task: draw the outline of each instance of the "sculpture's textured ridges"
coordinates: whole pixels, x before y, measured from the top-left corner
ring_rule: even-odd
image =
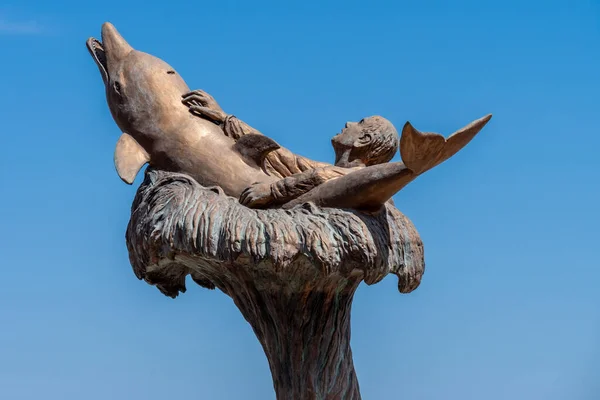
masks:
[[[149,169],[135,199],[127,232],[127,241],[132,265],[136,276],[158,286],[164,293],[173,297],[185,289],[184,277],[191,272],[182,265],[179,269],[174,267],[175,261],[170,262],[169,270],[153,275],[148,272],[159,270],[159,262],[167,260],[175,260],[176,256],[201,258],[211,263],[234,263],[241,255],[246,256],[257,265],[262,261],[270,262],[275,273],[288,268],[299,256],[304,256],[325,275],[330,274],[349,275],[354,269],[362,270],[366,284],[376,283],[392,272],[399,277],[399,290],[404,293],[412,292],[419,284],[424,270],[423,244],[412,223],[393,206],[386,206],[386,210],[377,215],[368,215],[353,211],[316,207],[310,203],[288,210],[253,210],[239,204],[236,199],[226,196],[218,189],[207,189],[186,175]],[[193,276],[198,283],[207,287],[213,287],[208,277]]]

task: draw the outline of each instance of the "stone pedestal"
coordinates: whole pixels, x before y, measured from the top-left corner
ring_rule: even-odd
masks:
[[[217,188],[204,188],[186,175],[149,170],[135,198],[127,234],[127,242],[131,262],[136,276],[157,287],[163,294],[174,297],[185,290],[185,277],[190,274],[196,283],[209,289],[218,288],[231,297],[244,317],[249,322],[262,345],[270,364],[277,400],[334,399],[355,400],[361,398],[350,347],[350,315],[353,296],[360,283],[374,284],[390,273],[398,275],[400,292],[409,293],[419,285],[424,269],[423,245],[412,223],[390,204],[378,214],[370,215],[348,210],[318,208],[308,203],[290,210],[252,210],[240,205],[237,200],[226,196]]]

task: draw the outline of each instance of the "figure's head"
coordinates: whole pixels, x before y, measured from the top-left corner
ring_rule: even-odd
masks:
[[[372,116],[357,122],[348,122],[343,130],[331,140],[336,154],[336,165],[343,167],[351,167],[363,165],[367,166],[389,162],[392,159],[398,148],[398,132],[390,121],[380,116]]]

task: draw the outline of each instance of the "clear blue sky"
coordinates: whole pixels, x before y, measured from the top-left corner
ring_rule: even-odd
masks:
[[[495,116],[481,134],[454,158],[424,175],[395,197],[396,205],[413,220],[425,241],[427,269],[420,288],[407,296],[397,293],[395,277],[358,290],[353,309],[352,346],[364,399],[467,400],[592,400],[600,398],[599,182],[600,160],[600,3],[596,0],[495,1],[293,2],[156,2],[3,0],[0,9],[0,130],[2,138],[0,216],[0,398],[8,400],[35,399],[275,399],[267,361],[250,328],[225,295],[189,284],[188,292],[173,301],[133,276],[123,238],[135,189],[120,182],[111,161],[119,132],[106,106],[100,74],[83,45],[88,36],[98,36],[102,22],[111,20],[135,48],[160,56],[176,68],[192,87],[208,90],[225,108],[298,153],[327,162],[334,157],[328,140],[348,121],[379,113],[400,127],[409,119],[417,128],[446,134],[490,112]]]

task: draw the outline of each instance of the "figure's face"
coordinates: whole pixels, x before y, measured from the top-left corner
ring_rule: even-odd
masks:
[[[337,152],[338,147],[340,150],[354,147],[356,142],[358,141],[363,133],[363,126],[365,121],[364,119],[359,122],[347,122],[341,132],[337,135],[332,138],[332,143],[333,147]]]
[[[369,117],[357,122],[347,122],[345,126],[339,134],[332,138],[332,143],[336,156],[336,165],[344,167],[351,167],[359,165],[363,163],[362,157],[366,146],[370,144],[373,138],[372,122],[374,122],[373,118]]]

